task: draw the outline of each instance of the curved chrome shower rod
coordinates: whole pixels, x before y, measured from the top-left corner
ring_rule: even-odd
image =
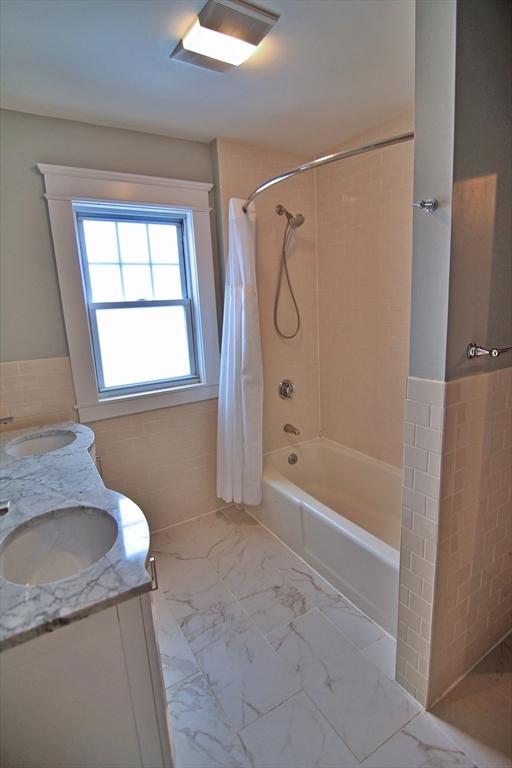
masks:
[[[414,139],[414,132],[410,132],[385,139],[376,141],[356,148],[342,151],[321,157],[295,167],[266,181],[257,187],[249,196],[243,207],[244,212],[247,213],[247,209],[251,202],[261,193],[278,183],[299,174],[336,161],[368,152],[377,149],[383,148]]]

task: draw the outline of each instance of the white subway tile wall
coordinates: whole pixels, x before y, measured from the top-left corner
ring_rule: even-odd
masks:
[[[315,174],[308,173],[285,182],[267,191],[257,199],[257,213],[256,254],[264,378],[264,450],[268,451],[294,444],[298,439],[283,432],[284,423],[290,422],[300,429],[302,441],[316,437],[320,430],[317,269],[315,193]],[[309,158],[223,140],[217,140],[220,194],[219,201],[223,215],[224,242],[227,247],[227,218],[229,199],[233,197],[246,198],[257,185],[269,178]],[[277,204],[282,204],[293,213],[303,213],[306,222],[296,231],[289,253],[289,271],[301,313],[301,328],[296,338],[288,340],[278,337],[273,324],[273,309],[285,221],[275,210]],[[283,297],[280,305],[279,316],[284,330],[294,329],[295,321],[289,295],[283,283]],[[284,377],[294,381],[296,393],[292,400],[280,399],[277,392],[278,384]]]
[[[405,403],[404,450],[404,467],[402,501],[402,522],[396,680],[424,706],[427,702],[431,646],[434,582],[439,515],[440,480],[439,471],[441,460],[444,392],[445,383],[410,377],[407,381],[407,397]]]
[[[320,392],[322,433],[327,437],[373,457],[398,467],[402,467],[403,405],[408,367],[411,265],[413,144],[407,143],[323,167],[317,171],[317,209],[318,221]],[[362,136],[350,141],[353,147],[373,137]],[[390,126],[387,135],[398,131]]]
[[[14,422],[2,428],[19,429],[39,424],[68,420],[76,420],[77,414],[74,408],[75,400],[69,357],[64,357],[50,358],[0,363],[0,418],[14,417]]]
[[[200,402],[100,421],[91,424],[96,436],[96,454],[100,459],[106,485],[131,497],[143,510],[153,531],[224,506],[216,496],[216,426],[217,400]],[[14,416],[14,422],[1,429],[15,429],[68,420],[78,420],[74,407],[75,401],[69,357],[5,363],[0,363],[0,416]]]
[[[441,493],[431,649],[431,668],[428,702],[433,704],[459,677],[464,674],[512,628],[512,367],[493,372],[460,379],[447,383],[445,393],[444,436],[441,472]]]

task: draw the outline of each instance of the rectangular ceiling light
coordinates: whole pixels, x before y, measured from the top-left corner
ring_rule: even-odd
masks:
[[[188,31],[172,53],[171,58],[187,63],[220,71],[239,65],[249,58],[261,41],[278,19],[278,15],[242,0],[209,0],[201,11]]]
[[[186,50],[236,66],[240,65],[253,53],[257,46],[226,34],[202,26],[197,17],[191,28],[182,39],[183,46]]]

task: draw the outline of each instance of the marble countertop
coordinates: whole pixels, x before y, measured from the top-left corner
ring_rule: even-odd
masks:
[[[143,513],[135,503],[121,494],[105,488],[89,451],[94,441],[94,433],[88,427],[71,422],[0,433],[0,500],[9,502],[9,511],[0,518],[0,553],[16,527],[33,521],[52,510],[75,506],[94,507],[103,510],[113,517],[117,525],[117,537],[111,549],[95,563],[79,573],[57,581],[36,585],[15,584],[0,576],[0,650],[19,644],[114,604],[151,589],[151,579],[146,569],[149,541],[149,529]],[[9,442],[33,434],[50,433],[62,429],[74,431],[76,438],[71,444],[45,454],[14,457],[5,450]]]

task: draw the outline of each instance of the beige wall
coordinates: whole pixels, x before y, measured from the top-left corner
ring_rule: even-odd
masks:
[[[138,132],[97,126],[76,122],[2,110],[0,114],[0,213],[1,223],[0,248],[2,256],[0,269],[0,361],[15,361],[68,355],[46,203],[43,196],[43,178],[36,168],[38,162],[135,173],[209,182],[214,180],[208,145]]]
[[[14,416],[13,429],[76,418],[75,402],[46,205],[43,195],[43,179],[35,167],[37,161],[180,178],[197,181],[213,181],[213,174],[209,147],[205,144],[3,110],[1,114],[1,195],[2,209],[0,333],[3,364],[0,369],[0,416]],[[101,459],[105,482],[109,487],[127,494],[140,504],[153,531],[222,506],[215,493],[216,400],[197,403],[93,423],[98,455]]]
[[[451,208],[453,175],[455,88],[455,52],[457,0],[418,0],[415,8],[415,112],[414,183],[414,200],[437,198],[440,208],[432,215],[416,209],[413,216],[412,283],[411,304],[410,375],[442,381],[445,377],[448,315],[451,234]]]
[[[297,439],[283,432],[283,425],[289,421],[301,430],[301,439],[311,439],[319,434],[319,374],[318,357],[315,180],[313,174],[306,174],[283,183],[257,198],[257,270],[265,386],[264,403],[264,450],[267,451],[295,443]],[[303,157],[222,140],[216,142],[218,174],[218,197],[223,216],[224,233],[223,240],[227,244],[227,214],[229,199],[233,197],[245,198],[259,183],[303,161]],[[285,340],[278,336],[273,325],[273,307],[285,221],[275,213],[275,206],[280,203],[294,213],[301,212],[305,217],[305,223],[297,232],[289,255],[289,270],[302,316],[301,330],[295,339]],[[291,378],[296,386],[296,395],[292,401],[280,399],[276,388],[283,378]],[[283,326],[291,317],[283,311]],[[284,311],[290,305],[286,298],[283,303]]]
[[[402,466],[403,402],[408,365],[411,253],[411,213],[413,141],[320,168],[317,172],[320,382],[321,426],[323,435],[347,446],[398,467]],[[345,146],[354,147],[375,139],[413,130],[412,115],[405,115],[399,120],[353,138]]]
[[[510,138],[512,130],[512,3],[501,0],[473,0],[457,4],[457,37],[455,71],[454,175],[446,379],[512,365],[510,354],[497,360],[484,357],[469,361],[464,354],[468,342],[473,341],[484,346],[506,347],[512,345],[512,165],[510,153]]]

